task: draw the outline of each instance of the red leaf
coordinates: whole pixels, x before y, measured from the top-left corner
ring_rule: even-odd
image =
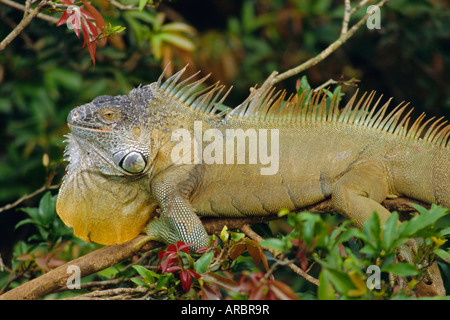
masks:
[[[198,279],[202,276],[193,270],[189,269],[187,270],[191,275],[191,276],[197,279]]]
[[[48,262],[47,264],[49,266],[47,267],[54,268],[64,264],[65,262],[66,264],[66,261],[62,259],[58,258],[51,258]]]
[[[204,284],[202,287],[202,288],[199,293],[198,293],[202,300],[220,300],[222,297],[220,290],[218,286],[214,284]]]
[[[230,250],[230,257],[232,260],[236,260],[244,251],[246,247],[246,245],[242,243],[237,243],[233,245]]]
[[[101,14],[91,5],[84,0],[82,0],[83,5],[86,7],[87,11],[92,15],[97,27],[101,30],[106,26],[105,22]]]
[[[206,247],[201,247],[196,250],[195,252],[198,253],[204,253],[208,251],[210,247],[208,246],[204,246]]]
[[[161,269],[163,273],[166,273],[168,269],[169,268],[175,265],[175,261],[177,260],[170,258],[172,257],[167,256],[162,265],[162,267]]]
[[[22,254],[20,255],[19,255],[16,259],[20,261],[33,261],[34,258],[29,254]]]
[[[166,253],[166,250],[163,250],[158,253],[158,261],[159,259],[157,266],[157,271],[159,268],[160,270],[162,266],[162,262],[164,257]]]
[[[92,39],[96,39],[98,36],[98,32],[96,26],[91,22],[87,20],[85,20],[86,23],[90,32],[92,33]],[[98,41],[96,40],[94,41],[89,41],[92,43],[98,43]]]
[[[169,252],[177,252],[177,246],[175,244],[171,244],[171,246],[170,244],[167,250]]]
[[[190,290],[192,280],[190,274],[187,270],[181,270],[180,274],[180,278],[182,285],[182,287],[186,292]]]
[[[188,254],[189,254],[189,249],[188,249],[189,247],[195,245],[192,243],[185,244],[184,242],[180,241],[177,242],[178,251],[183,251]]]
[[[171,266],[167,268],[166,271],[170,273],[172,273],[181,269],[181,267],[179,266]]]
[[[80,12],[83,17],[87,19],[94,20],[94,19],[89,13],[89,12],[83,9],[80,9]]]
[[[269,293],[272,293],[274,299],[283,300],[298,300],[297,296],[291,288],[286,284],[280,281],[274,280],[275,281],[270,281],[269,285],[270,289]]]
[[[60,19],[57,24],[57,27],[61,26],[62,24],[66,23],[67,20],[70,16],[70,14],[65,11],[64,11],[60,18]]]
[[[208,273],[203,275],[202,278],[204,282],[208,282],[208,283],[217,285],[221,287],[222,287],[228,291],[236,291],[239,289],[239,285],[231,278],[230,278],[211,272]]]

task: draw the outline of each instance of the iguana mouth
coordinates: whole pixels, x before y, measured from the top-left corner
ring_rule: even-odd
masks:
[[[68,126],[72,132],[74,130],[72,129],[81,130],[91,131],[98,132],[105,132],[109,133],[111,132],[110,129],[106,128],[98,128],[86,126],[77,125],[72,123],[68,122]]]

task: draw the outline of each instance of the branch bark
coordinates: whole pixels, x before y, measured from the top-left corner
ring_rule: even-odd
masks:
[[[9,291],[0,296],[0,300],[12,300],[39,299],[49,294],[67,287],[67,281],[71,274],[67,272],[69,266],[74,265],[79,266],[82,277],[95,273],[130,258],[136,254],[133,250],[134,247],[144,236],[139,236],[134,239],[124,244],[104,247],[69,262],[50,271],[43,275]],[[206,230],[210,234],[218,234],[226,224],[229,229],[240,229],[247,225],[277,219],[277,215],[271,216],[244,218],[208,218],[202,219]],[[382,204],[391,211],[400,211],[413,212],[416,210],[408,204],[412,202],[427,207],[430,205],[406,198],[398,198],[384,201]],[[323,213],[334,213],[330,199],[314,205],[301,209],[310,212]],[[160,243],[152,241],[143,246],[140,252],[145,252],[164,245]]]
[[[2,51],[23,31],[40,12],[42,8],[48,4],[48,0],[42,0],[34,9],[28,12],[27,8],[25,6],[24,9],[25,13],[23,18],[17,26],[17,27],[10,32],[7,37],[0,42],[0,51]],[[0,1],[4,2],[4,0]]]
[[[11,7],[25,12],[28,9],[23,5],[10,0],[0,0],[0,3],[2,3]],[[39,13],[35,16],[38,18],[49,22],[55,24],[57,23],[59,19],[45,14]]]

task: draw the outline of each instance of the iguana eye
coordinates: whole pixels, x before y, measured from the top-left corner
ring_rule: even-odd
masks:
[[[116,111],[109,109],[111,108],[106,108],[100,112],[100,116],[105,120],[109,121],[117,119],[119,116],[119,115]]]
[[[140,173],[145,169],[146,165],[146,160],[143,154],[139,152],[133,151],[123,156],[123,152],[120,152],[115,155],[115,159],[118,160],[117,157],[119,157],[124,156],[119,160],[119,166],[126,171],[130,173]]]

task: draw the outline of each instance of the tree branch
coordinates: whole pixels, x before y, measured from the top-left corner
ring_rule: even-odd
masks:
[[[273,79],[272,84],[273,85],[295,75],[296,75],[313,66],[317,64],[323,60],[345,43],[349,38],[353,36],[358,29],[364,24],[373,13],[374,11],[368,13],[347,31],[348,27],[348,23],[351,15],[356,11],[354,10],[350,10],[350,5],[349,1],[346,1],[345,10],[341,32],[339,38],[320,53],[316,56],[310,59],[302,64],[298,66],[288,70],[280,74]],[[382,0],[375,6],[379,9],[386,3],[390,0]],[[362,5],[367,3],[369,1],[361,1],[356,8],[360,8]]]
[[[67,280],[72,274],[67,272],[67,268],[72,265],[77,265],[80,269],[82,277],[95,273],[130,258],[136,254],[133,250],[134,246],[141,241],[144,236],[140,235],[134,239],[121,245],[107,246],[97,250],[71,261],[48,272],[39,277],[9,291],[0,296],[0,300],[5,299],[39,299],[50,293],[60,290],[67,287]],[[202,219],[203,223],[208,234],[219,234],[225,224],[230,229],[247,229],[246,225],[278,219],[277,215],[269,216],[245,218],[208,218]],[[406,198],[398,198],[384,201],[382,204],[390,211],[400,211],[413,212],[416,210],[408,204],[412,202],[421,205],[425,207],[429,207],[429,205]],[[334,213],[330,199],[314,205],[301,209],[310,212],[323,213]],[[164,245],[158,242],[151,241],[142,247],[140,253],[148,251]]]
[[[56,185],[45,185],[28,195],[25,195],[20,198],[14,202],[6,205],[2,207],[0,207],[0,213],[4,211],[9,210],[17,206],[24,201],[34,197],[35,196],[45,191],[58,189],[60,186],[60,184]]]
[[[27,8],[23,5],[23,10],[25,13],[23,18],[17,26],[10,33],[7,37],[0,42],[0,51],[2,51],[25,29],[36,16],[38,16],[42,8],[48,4],[48,0],[42,0],[34,9],[28,12]],[[0,0],[0,2],[6,3],[7,2],[11,5],[11,1],[6,0]]]
[[[16,9],[26,12],[27,10],[26,6],[23,5],[10,0],[0,0],[0,3],[2,3]],[[51,23],[56,24],[59,20],[60,19],[41,13],[39,13],[35,16],[38,18]],[[48,5],[52,5],[53,4],[49,2]]]

